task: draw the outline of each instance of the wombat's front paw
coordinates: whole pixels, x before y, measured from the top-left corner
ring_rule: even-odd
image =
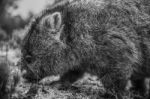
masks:
[[[60,81],[55,81],[51,83],[50,82],[50,86],[53,88],[55,88],[59,90],[66,90],[70,88],[71,88],[71,84],[69,83],[63,83]]]

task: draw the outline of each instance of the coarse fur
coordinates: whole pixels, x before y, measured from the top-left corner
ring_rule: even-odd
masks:
[[[23,55],[22,60],[22,69],[25,69],[27,71],[23,76],[30,81],[36,80],[37,81],[47,76],[56,75],[60,75],[61,77],[60,82],[65,85],[66,84],[75,82],[79,78],[86,72],[91,74],[96,75],[101,79],[106,89],[110,90],[115,93],[118,99],[122,99],[126,92],[125,89],[128,80],[131,80],[133,87],[132,89],[136,90],[140,95],[144,96],[146,91],[144,83],[146,77],[150,77],[150,42],[149,38],[150,26],[150,17],[146,12],[142,11],[140,6],[141,0],[76,0],[72,1],[66,0],[59,3],[46,10],[33,20],[30,25],[23,43],[22,51]]]

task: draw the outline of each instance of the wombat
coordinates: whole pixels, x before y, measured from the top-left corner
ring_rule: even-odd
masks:
[[[103,83],[105,88],[109,91],[114,92],[119,99],[123,99],[126,93],[127,92],[125,88],[129,80],[131,80],[134,90],[142,96],[144,97],[146,92],[145,83],[145,78],[150,77],[150,38],[150,16],[141,10],[138,4],[140,0],[74,0],[70,1],[68,0],[61,2],[54,5],[50,8],[44,11],[32,21],[27,32],[28,32],[26,36],[23,41],[22,52],[22,69],[27,71],[23,76],[25,78],[29,81],[38,81],[47,76],[56,75],[61,75],[60,82],[63,85],[67,84],[71,84],[77,80],[82,77],[85,72],[96,75],[100,78]]]

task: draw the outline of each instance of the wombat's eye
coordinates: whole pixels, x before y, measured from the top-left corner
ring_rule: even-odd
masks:
[[[25,57],[25,61],[29,64],[32,63],[32,56],[28,55]]]

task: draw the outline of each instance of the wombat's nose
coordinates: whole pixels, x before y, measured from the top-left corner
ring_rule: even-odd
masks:
[[[27,55],[25,58],[25,60],[28,64],[32,63],[33,60],[31,55]]]

